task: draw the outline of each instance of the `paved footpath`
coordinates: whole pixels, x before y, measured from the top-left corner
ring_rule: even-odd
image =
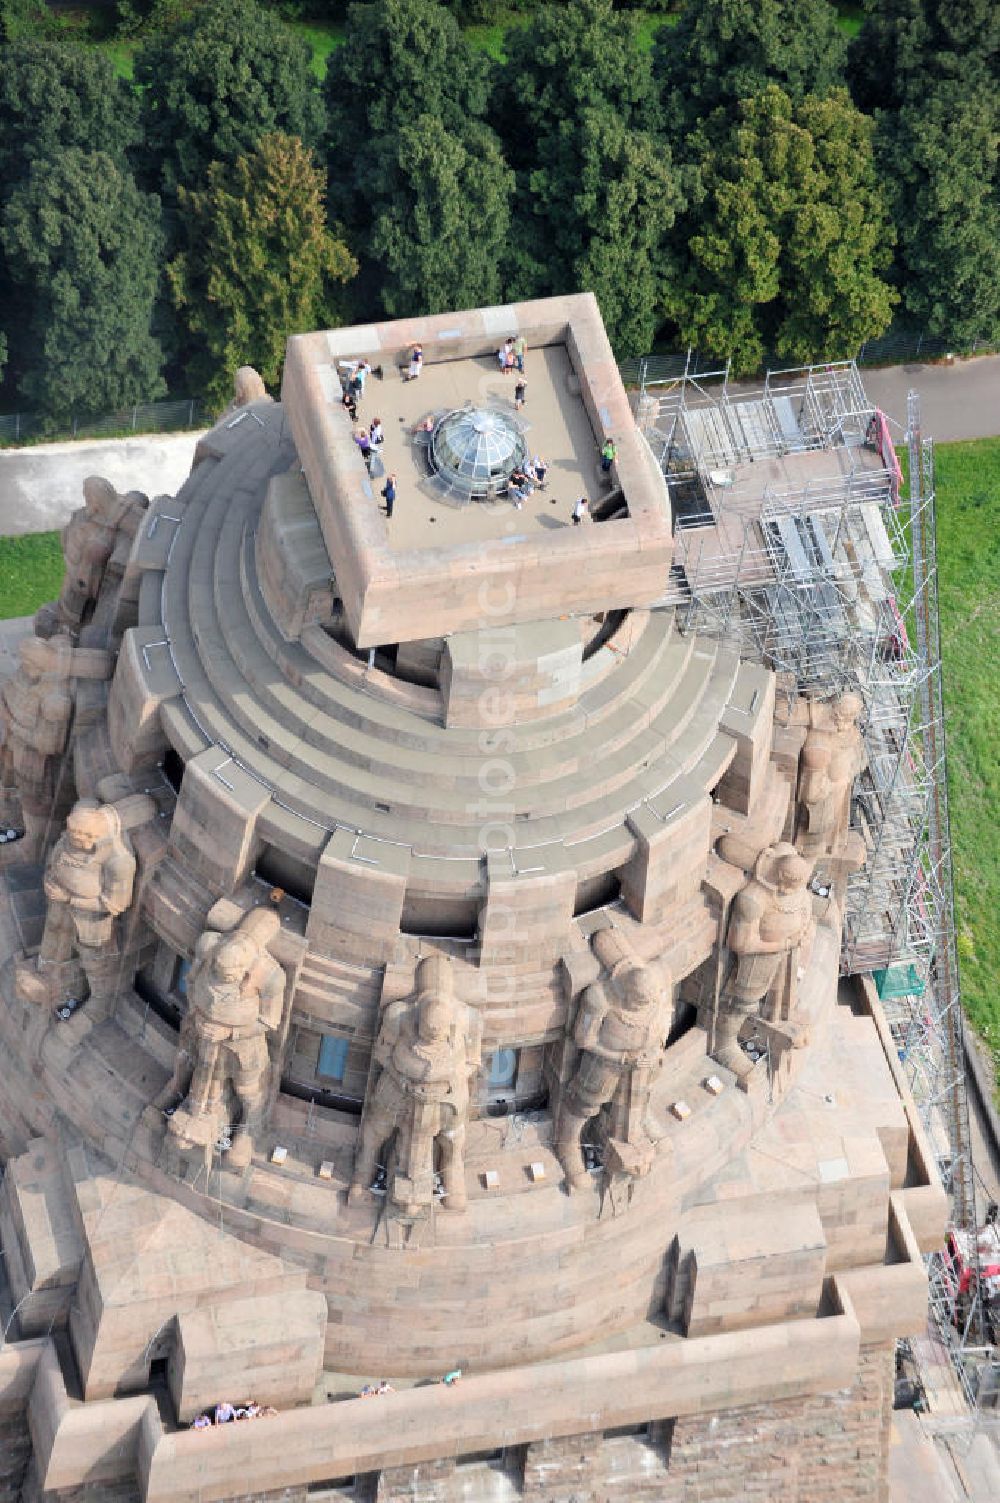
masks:
[[[883,368],[864,368],[859,374],[870,399],[905,429],[908,391],[915,388],[920,395],[923,433],[939,442],[1000,435],[1000,356],[984,356],[947,365],[912,364]]]
[[[73,510],[81,505],[83,480],[92,474],[106,477],[120,491],[139,490],[151,496],[176,493],[189,473],[198,433],[187,432],[180,434],[140,436],[118,441],[92,440],[0,450],[0,535],[40,532],[63,527]]]

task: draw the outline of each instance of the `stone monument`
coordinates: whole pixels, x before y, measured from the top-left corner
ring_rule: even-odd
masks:
[[[231,1503],[321,1496],[438,1503],[506,1497],[685,1503],[726,1496],[884,1503],[895,1339],[925,1324],[925,1254],[940,1243],[945,1202],[873,988],[840,974],[843,879],[860,833],[847,831],[852,788],[863,771],[855,701],[821,702],[698,624],[686,564],[703,549],[720,572],[735,499],[759,532],[775,487],[828,497],[831,469],[891,504],[894,479],[847,428],[798,430],[813,408],[762,399],[744,413],[741,443],[783,421],[756,459],[705,459],[706,410],[690,414],[690,473],[677,477],[640,430],[591,294],[293,335],[277,400],[244,368],[230,409],[199,439],[190,477],[175,497],[125,497],[96,480],[64,537],[68,578],[4,692],[3,786],[34,837],[5,845],[0,880],[0,1239],[9,1297],[0,1361],[0,1503],[22,1496],[62,1503]],[[383,436],[365,459],[343,401],[345,381],[365,365],[360,416]],[[186,1429],[197,1416],[258,1398],[279,1412],[247,1423]],[[527,407],[496,357],[509,341],[525,364]],[[397,504],[383,508],[376,462],[396,478]],[[601,450],[614,441],[614,485],[602,483]],[[42,872],[44,830],[67,823]],[[573,525],[574,501],[590,496],[590,525]],[[767,549],[746,560],[769,586]]]

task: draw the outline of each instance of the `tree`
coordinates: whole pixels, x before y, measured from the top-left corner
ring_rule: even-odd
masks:
[[[331,201],[335,214],[350,226],[367,227],[371,220],[367,205],[370,180],[379,174],[382,157],[393,154],[398,133],[418,115],[434,117],[452,135],[462,136],[468,123],[484,117],[488,94],[486,61],[468,46],[454,18],[435,0],[381,0],[377,3],[350,5],[345,44],[330,55],[325,82],[328,158],[331,168]]]
[[[954,85],[953,102],[958,108],[962,91],[1000,81],[1000,10],[994,0],[866,0],[868,15],[849,52],[849,76],[853,96],[862,110],[899,109],[907,99],[914,103],[938,82],[949,81]]]
[[[122,167],[138,135],[138,109],[133,93],[118,79],[108,58],[99,51],[58,43],[19,39],[0,49],[0,199],[7,197],[16,185],[27,177],[31,162],[53,159],[68,148],[102,152]]]
[[[510,200],[514,179],[502,158],[496,137],[484,125],[472,123],[460,135],[447,130],[440,120],[426,113],[400,128],[395,138],[388,138],[371,183],[373,218],[367,253],[380,270],[382,303],[389,316],[427,314],[500,302],[502,295],[501,269],[510,229]]]
[[[621,356],[647,353],[662,318],[663,288],[670,231],[684,202],[678,175],[672,164],[669,150],[643,131],[629,129],[619,116],[606,108],[592,109],[564,123],[540,166],[529,178],[534,207],[530,233],[525,236],[531,259],[521,263],[517,295],[544,295],[559,291],[590,290],[596,294],[611,341]],[[519,232],[527,229],[519,217]]]
[[[204,181],[210,161],[231,162],[251,150],[266,135],[280,131],[299,137],[308,148],[317,145],[322,135],[324,116],[308,45],[253,0],[213,0],[169,32],[152,37],[136,55],[135,78],[141,92],[145,150],[144,168],[149,185],[159,184],[166,199],[173,200],[180,185],[195,188]]]
[[[717,108],[733,119],[741,101],[757,94],[768,84],[776,84],[797,105],[808,93],[823,94],[843,82],[846,47],[830,0],[700,0],[684,6],[677,27],[659,32],[654,50],[654,75],[661,92],[662,120],[668,135],[680,146],[685,135]]]
[[[240,365],[253,364],[268,384],[278,383],[287,337],[335,322],[338,314],[331,300],[332,284],[347,282],[356,272],[357,264],[345,245],[328,231],[325,218],[325,175],[300,140],[279,133],[264,137],[254,152],[231,163],[211,163],[203,190],[180,189],[186,247],[166,268],[171,295],[195,347],[187,368],[194,386],[220,407],[229,397],[234,373]]]
[[[158,200],[139,191],[132,178],[109,154],[70,147],[51,159],[32,162],[27,178],[10,194],[1,239],[18,297],[30,310],[31,366],[18,372],[20,396],[41,411],[56,417],[75,411],[99,413],[154,399],[163,393],[161,349],[150,331],[162,243]]]
[[[985,86],[957,95],[951,84],[943,81],[897,113],[883,115],[880,126],[881,160],[900,236],[899,262],[904,305],[908,314],[928,332],[962,344],[978,337],[1000,337],[1000,264],[996,255],[1000,239],[1000,112],[995,91]]]
[[[578,119],[584,111],[605,108],[615,111],[624,125],[642,125],[652,101],[652,76],[649,56],[638,47],[636,17],[626,12],[615,12],[611,0],[572,0],[566,4],[545,4],[528,26],[510,31],[507,40],[507,60],[499,77],[493,109],[493,121],[504,143],[506,159],[519,171],[545,163],[546,152],[564,124]]]
[[[722,108],[706,122],[695,143],[700,182],[693,211],[682,225],[680,274],[668,293],[668,308],[684,341],[714,356],[731,357],[737,374],[755,370],[766,350],[800,362],[853,356],[861,343],[886,329],[897,294],[878,275],[890,261],[893,238],[874,169],[871,122],[855,109],[843,89],[822,97],[808,96],[797,106],[774,84],[740,105],[733,123]]]

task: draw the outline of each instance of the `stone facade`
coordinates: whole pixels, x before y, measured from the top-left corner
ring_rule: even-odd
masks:
[[[671,554],[670,496],[619,383],[591,297],[297,337],[279,404],[242,371],[234,404],[199,444],[191,477],[175,498],[128,498],[91,483],[70,562],[98,501],[112,509],[92,565],[36,623],[46,649],[81,657],[74,720],[34,782],[11,763],[9,818],[55,828],[34,849],[15,841],[0,854],[0,1229],[7,1286],[0,1363],[1,1484],[29,1499],[219,1500],[322,1497],[460,1499],[882,1499],[890,1344],[924,1319],[924,1255],[942,1235],[945,1202],[871,987],[839,980],[842,884],[864,854],[848,825],[859,707],[810,704],[720,641],[689,634],[658,600]],[[547,479],[515,506],[495,476],[489,501],[455,501],[426,466],[424,412],[489,408],[519,423],[492,347],[520,332],[528,339],[530,446],[547,453]],[[383,418],[385,459],[410,484],[385,518],[338,395],[346,376],[378,360],[364,403]],[[245,1424],[185,1429],[217,1400],[255,1397],[279,1412]],[[574,526],[568,503],[584,489],[593,498],[587,525]],[[605,477],[597,453],[613,431],[619,458]],[[381,1377],[391,1393],[357,1396]]]

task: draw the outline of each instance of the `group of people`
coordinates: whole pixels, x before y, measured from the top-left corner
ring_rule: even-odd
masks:
[[[497,352],[498,363],[504,374],[509,374],[515,371],[523,375],[525,370],[526,340],[522,334],[515,337],[508,337]]]
[[[375,417],[367,428],[360,426],[355,433],[355,441],[359,448],[366,465],[370,468],[372,456],[384,442],[384,433],[380,417]]]
[[[508,493],[516,509],[521,509],[524,501],[532,495],[536,487],[541,490],[545,490],[545,479],[548,467],[547,462],[541,455],[535,455],[528,465],[515,467],[508,480]]]
[[[341,368],[347,373],[342,398],[342,405],[346,408],[353,423],[357,421],[357,412],[364,395],[365,385],[368,375],[376,373],[370,363],[363,359],[340,362]],[[381,367],[376,374],[381,374]]]
[[[200,1430],[229,1423],[276,1415],[278,1411],[273,1406],[260,1404],[251,1399],[245,1405],[235,1406],[227,1401],[222,1401],[216,1405],[213,1411],[200,1413],[193,1422],[192,1428]]]
[[[367,1384],[360,1390],[359,1397],[366,1398],[381,1396],[395,1391],[393,1387],[385,1379],[381,1379],[377,1384]]]

